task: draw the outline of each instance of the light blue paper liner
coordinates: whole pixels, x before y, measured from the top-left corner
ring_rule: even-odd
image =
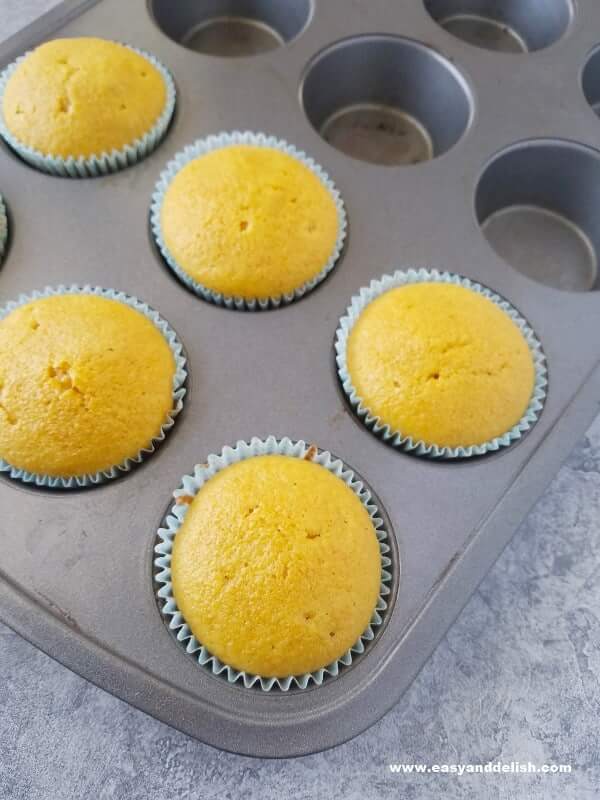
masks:
[[[289,304],[301,298],[317,286],[334,268],[341,254],[347,231],[347,216],[341,195],[324,169],[304,153],[285,141],[262,133],[234,131],[230,133],[222,133],[198,140],[175,155],[162,172],[153,193],[150,211],[151,226],[156,243],[166,263],[186,286],[203,299],[229,309],[244,310],[264,310]],[[162,235],[160,213],[166,190],[178,172],[191,161],[213,151],[235,145],[249,145],[279,150],[295,158],[311,170],[330,193],[336,205],[338,220],[338,234],[334,248],[327,262],[319,273],[292,292],[267,298],[246,298],[224,295],[201,284],[194,279],[179,265],[167,246]]]
[[[186,360],[183,354],[183,347],[170,325],[152,308],[140,300],[120,291],[87,285],[83,286],[73,285],[67,286],[61,285],[57,287],[49,287],[27,294],[23,294],[0,309],[0,321],[17,308],[36,300],[59,295],[94,295],[122,302],[144,315],[158,328],[171,349],[175,362],[175,373],[173,377],[173,405],[157,436],[134,457],[130,457],[107,470],[75,476],[53,476],[30,472],[16,467],[0,457],[0,472],[8,473],[11,478],[41,487],[55,489],[75,489],[101,484],[131,470],[134,465],[140,463],[156,450],[174,424],[175,418],[181,411],[186,390],[184,385],[187,378]]]
[[[165,83],[167,96],[165,108],[151,129],[145,134],[121,149],[85,157],[84,156],[63,158],[43,153],[19,141],[7,128],[3,113],[3,102],[4,92],[8,81],[18,66],[32,51],[27,52],[12,63],[0,74],[0,135],[16,153],[28,163],[39,170],[56,176],[75,178],[95,177],[116,172],[133,165],[147,156],[157,147],[166,133],[173,115],[176,101],[176,91],[173,79],[166,67],[148,52],[129,45],[122,45],[145,58],[159,71]]]
[[[1,263],[5,252],[8,235],[8,220],[5,206],[2,195],[0,193],[0,265]]]
[[[398,270],[392,274],[373,281],[353,297],[345,315],[341,318],[336,334],[335,346],[338,375],[344,390],[355,412],[369,430],[399,450],[434,459],[448,459],[467,458],[497,451],[510,445],[521,438],[536,422],[543,408],[546,396],[547,378],[546,360],[541,344],[530,325],[509,302],[489,289],[458,274],[421,268],[417,269]],[[362,311],[375,299],[391,289],[406,285],[425,282],[449,283],[465,287],[486,297],[505,312],[519,328],[529,346],[535,369],[534,387],[528,407],[519,422],[504,434],[481,444],[462,447],[437,446],[405,435],[400,431],[393,430],[377,416],[372,413],[357,392],[352,382],[347,365],[346,355],[348,338]]]
[[[375,635],[374,629],[383,624],[388,608],[386,597],[390,596],[393,564],[389,556],[388,533],[370,492],[363,483],[341,460],[302,441],[293,441],[286,437],[280,440],[272,435],[264,440],[254,437],[250,442],[238,441],[234,447],[225,446],[219,455],[210,455],[205,464],[196,465],[193,473],[182,478],[181,487],[173,493],[175,500],[165,519],[165,526],[159,529],[157,535],[159,542],[155,547],[154,580],[158,588],[156,594],[161,612],[168,620],[168,626],[185,651],[212,674],[222,678],[231,684],[241,683],[245,688],[259,687],[266,692],[276,689],[286,692],[293,687],[304,689],[313,684],[319,686],[329,677],[336,677],[352,664],[354,655],[363,654]],[[189,505],[176,502],[179,496],[195,496],[205,483],[222,470],[233,464],[251,458],[272,454],[284,455],[301,459],[309,458],[341,479],[360,499],[370,515],[379,543],[381,559],[381,575],[380,594],[369,625],[353,646],[337,660],[317,671],[283,678],[263,677],[237,670],[221,661],[204,647],[192,633],[177,605],[172,592],[171,571],[171,555],[174,540],[187,512]]]

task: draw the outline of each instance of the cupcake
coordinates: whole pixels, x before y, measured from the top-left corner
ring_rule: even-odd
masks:
[[[181,347],[170,328],[158,315],[141,302],[116,292],[74,288],[46,292],[10,305],[0,315],[0,469],[19,479],[45,486],[70,488],[99,482],[116,476],[154,449],[180,409],[185,375]]]
[[[508,303],[484,288],[458,276],[423,271],[394,274],[374,283],[355,298],[338,332],[337,345],[339,375],[354,407],[367,424],[395,445],[427,455],[451,457],[479,454],[511,443],[533,424],[542,407],[546,372],[541,347],[528,325]]]
[[[174,110],[175,91],[172,79],[166,69],[153,57],[131,47],[97,38],[54,39],[41,45],[7,68],[0,80],[0,132],[17,153],[37,168],[54,174],[74,176],[89,176],[115,171],[136,162],[154,149],[165,133]]]
[[[199,141],[187,148],[168,164],[156,188],[151,211],[152,227],[159,247],[168,264],[186,285],[204,298],[229,307],[244,308],[264,308],[292,301],[316,286],[334,266],[342,248],[346,226],[345,214],[339,195],[329,178],[313,161],[284,142],[261,135],[234,133]]]
[[[216,674],[225,670],[232,681],[242,676],[247,686],[258,680],[265,689],[276,683],[286,689],[293,680],[304,688],[311,679],[321,683],[326,670],[337,672],[339,663],[350,663],[352,648],[362,651],[361,637],[372,638],[370,626],[381,622],[378,612],[387,606],[380,596],[390,591],[381,583],[388,580],[385,536],[367,491],[340,462],[303,444],[272,438],[265,443],[255,440],[229,448],[185,479],[168,529],[161,532],[162,544],[156,550],[164,555],[155,564],[169,569],[156,575],[163,587],[158,596],[168,600],[163,612],[173,617],[175,627],[186,626],[177,638],[184,642],[192,636],[195,644],[187,646],[188,653],[200,648],[199,663],[211,663]]]

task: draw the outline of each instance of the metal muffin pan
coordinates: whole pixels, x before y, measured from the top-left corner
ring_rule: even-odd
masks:
[[[66,2],[0,48],[1,65],[50,35],[98,35],[131,43],[156,54],[172,71],[179,91],[176,118],[163,144],[139,165],[108,177],[85,180],[56,179],[29,168],[4,146],[0,147],[0,187],[10,213],[10,245],[0,273],[0,303],[47,284],[93,283],[135,294],[158,310],[177,331],[188,353],[188,399],[173,431],[157,453],[123,479],[86,491],[50,492],[0,479],[3,548],[0,566],[0,612],[4,621],[45,651],[95,683],[170,724],[215,746],[257,756],[295,756],[335,745],[367,728],[397,701],[598,409],[600,396],[600,295],[596,267],[600,205],[600,122],[590,105],[598,102],[600,60],[589,58],[600,41],[600,6],[593,0],[579,0],[561,35],[534,53],[497,53],[465,43],[436,22],[421,0],[404,3],[315,1],[292,31],[278,28],[277,2],[199,3],[181,0],[173,9],[169,36],[158,26],[144,1]],[[395,602],[376,644],[344,674],[308,691],[262,693],[228,685],[200,668],[173,641],[154,600],[151,568],[156,530],[181,476],[228,443],[271,434],[310,441],[340,457],[372,486],[394,529],[402,568]],[[337,324],[353,294],[373,279],[402,266],[427,266],[461,273],[502,293],[524,314],[540,337],[548,360],[550,384],[545,410],[533,430],[517,445],[482,459],[444,465],[400,454],[369,433],[350,411],[336,378],[332,344]],[[262,131],[286,139],[318,160],[341,189],[351,229],[343,259],[328,279],[308,296],[286,308],[265,312],[233,312],[203,302],[184,288],[163,265],[150,237],[148,213],[153,186],[166,162],[187,143],[208,134],[234,129]],[[246,59],[214,57],[177,43],[206,19],[186,21],[183,8],[202,5],[237,16],[236,25],[279,31],[280,46]],[[354,153],[395,166],[367,163],[333,148],[318,133],[325,123]],[[478,2],[477,16],[498,4]],[[571,292],[555,288],[567,275]],[[432,157],[412,166],[397,163]],[[504,261],[500,251],[528,275]]]

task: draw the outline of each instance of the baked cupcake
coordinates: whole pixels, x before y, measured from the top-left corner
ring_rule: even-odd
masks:
[[[113,291],[71,288],[52,290],[12,303],[0,315],[0,469],[22,480],[44,486],[68,488],[101,482],[131,468],[132,464],[154,450],[181,408],[186,365],[174,333],[156,313],[139,301]]]
[[[525,321],[507,302],[480,286],[457,276],[423,270],[396,274],[374,282],[354,300],[339,329],[336,345],[340,377],[354,407],[369,426],[396,445],[426,455],[456,457],[480,454],[511,443],[533,424],[543,404],[546,370],[540,344]]]
[[[9,66],[0,79],[0,132],[15,151],[35,167],[54,174],[72,176],[91,176],[115,171],[138,161],[153,150],[165,134],[174,110],[175,92],[173,81],[167,70],[153,57],[132,47],[97,38],[54,39],[41,45]]]
[[[346,226],[345,214],[339,194],[326,174],[310,159],[284,142],[262,135],[234,133],[200,140],[177,155],[162,174],[153,197],[151,220],[156,241],[167,263],[185,284],[205,299],[230,307],[254,309],[280,305],[301,297],[320,282],[335,265],[344,241]]]
[[[313,680],[320,684],[326,671],[337,673],[339,663],[350,663],[352,650],[362,651],[361,638],[372,638],[371,625],[382,622],[377,611],[387,607],[380,596],[389,590],[381,584],[388,581],[385,534],[365,488],[330,455],[288,440],[273,440],[238,443],[235,449],[225,448],[221,457],[212,457],[191,476],[184,479],[169,529],[159,531],[163,542],[156,552],[169,555],[155,563],[169,570],[156,575],[163,588],[158,596],[168,601],[162,612],[173,616],[175,627],[186,626],[177,636],[189,652],[200,648],[199,663],[211,663],[214,673],[226,671],[231,682],[242,676],[247,687],[257,681],[268,690],[276,681],[281,688],[289,688],[292,681],[303,687]],[[195,644],[186,643],[192,635]]]

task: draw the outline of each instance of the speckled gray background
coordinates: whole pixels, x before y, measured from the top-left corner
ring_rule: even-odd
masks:
[[[398,706],[369,731],[347,744],[319,755],[284,761],[261,761],[222,753],[190,739],[122,703],[63,668],[0,625],[0,800],[63,800],[88,797],[96,800],[251,799],[263,800],[329,798],[376,800],[388,798],[490,798],[539,799],[600,797],[600,416],[531,514]],[[389,773],[388,762],[476,763],[496,760],[572,764],[572,775],[396,776]],[[0,0],[0,40],[55,4],[53,0]]]

